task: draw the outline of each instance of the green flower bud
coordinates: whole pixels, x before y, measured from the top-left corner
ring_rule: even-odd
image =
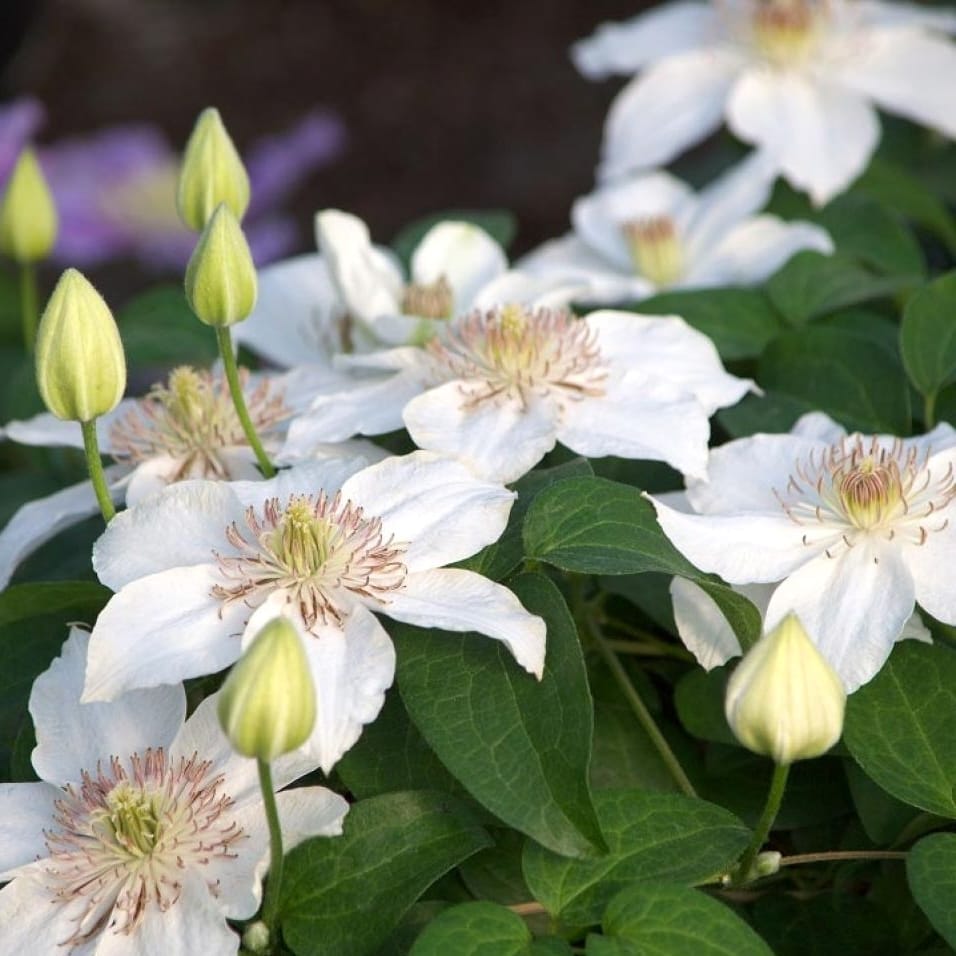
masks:
[[[238,221],[228,207],[222,203],[216,210],[204,230],[190,259],[185,276],[185,292],[190,305],[199,319],[210,326],[228,326],[246,318],[254,310],[257,294],[257,275],[249,247]]]
[[[310,735],[315,724],[316,707],[314,686],[304,648],[294,627],[286,618],[278,617],[266,624],[233,667],[222,687],[218,703],[218,716],[223,729],[236,751],[245,756],[269,761],[302,745]]]
[[[28,147],[22,150],[8,182],[0,208],[0,251],[20,264],[34,263],[47,257],[57,237],[58,219],[54,201],[33,150]]]
[[[41,318],[36,339],[36,374],[39,391],[49,411],[60,419],[88,422],[113,410],[123,396],[126,384],[126,363],[119,332],[108,305],[85,277],[76,269],[67,269],[58,280]]]
[[[177,189],[177,206],[180,217],[188,227],[197,232],[202,231],[219,205],[223,203],[229,207],[236,218],[241,220],[249,204],[250,188],[248,176],[238,152],[223,123],[219,111],[211,107],[202,111],[187,142]]]
[[[842,732],[846,695],[841,680],[814,645],[796,615],[790,614],[772,631],[757,642],[744,657],[728,682],[724,711],[731,729],[742,744],[756,753],[771,757],[779,766],[821,755],[837,742]]]

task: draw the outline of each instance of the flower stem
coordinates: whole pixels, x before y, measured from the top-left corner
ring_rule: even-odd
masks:
[[[750,872],[760,849],[766,841],[779,810],[785,790],[790,768],[790,764],[780,764],[775,766],[765,806],[755,829],[753,838],[736,869],[736,877],[733,883],[742,884],[748,882]]]
[[[834,851],[796,855],[781,858],[779,865],[782,867],[813,863],[818,863],[863,860],[905,860],[908,855],[907,851],[858,851]]]
[[[262,920],[270,930],[270,937],[273,937],[274,924],[278,906],[284,859],[281,830],[272,779],[271,768],[268,761],[257,759],[258,773],[270,837],[270,845],[271,851],[270,866],[262,911]]]
[[[96,419],[86,422],[81,422],[81,427],[88,469],[93,487],[104,521],[108,524],[116,514],[111,495],[107,485],[99,450],[96,429]]]
[[[924,427],[927,431],[933,428],[935,424],[935,407],[937,396],[935,390],[924,394]]]
[[[219,349],[234,406],[248,442],[253,450],[262,473],[267,478],[273,477],[276,472],[263,447],[248,412],[242,390],[228,326],[216,326],[216,333]]]
[[[24,343],[27,353],[32,354],[34,350],[38,319],[38,298],[36,268],[34,263],[23,263],[20,267],[20,300]]]
[[[605,661],[638,720],[650,739],[670,774],[682,792],[691,797],[696,797],[697,793],[672,750],[649,712],[615,653],[609,646],[593,619],[588,618],[590,635],[596,647]]]

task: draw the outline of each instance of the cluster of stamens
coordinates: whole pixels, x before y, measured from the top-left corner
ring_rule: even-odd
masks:
[[[500,397],[517,398],[525,406],[531,394],[549,394],[556,398],[576,400],[603,394],[607,371],[594,333],[586,323],[575,318],[568,311],[543,308],[532,310],[516,305],[508,305],[485,312],[475,311],[457,320],[442,340],[434,339],[427,346],[441,378],[471,380],[467,397],[471,404]]]
[[[245,837],[229,811],[234,801],[222,791],[223,776],[210,773],[211,763],[197,758],[171,760],[162,748],[131,756],[127,767],[114,756],[108,769],[98,766],[95,773],[83,772],[79,787],[67,786],[55,805],[55,828],[44,833],[49,854],[45,868],[46,878],[55,902],[65,905],[76,929],[60,945],[77,947],[103,931],[130,935],[152,905],[165,912],[179,900],[185,871],[210,864],[211,860],[236,857],[235,845]],[[215,880],[207,884],[214,896],[219,890]]]
[[[817,45],[825,12],[823,3],[812,0],[758,0],[751,19],[752,40],[757,49],[766,60],[777,66],[787,66],[797,64],[808,58]]]
[[[685,268],[683,245],[674,222],[669,216],[659,215],[627,221],[621,227],[631,256],[635,271],[658,286],[668,286],[680,278]]]
[[[246,512],[244,532],[234,523],[226,529],[226,538],[239,554],[231,556],[216,553],[221,573],[231,583],[213,586],[212,595],[226,604],[241,600],[254,609],[272,593],[280,589],[295,603],[306,626],[311,629],[315,624],[340,626],[349,610],[349,594],[386,603],[388,594],[402,587],[407,573],[402,558],[407,547],[384,537],[380,518],[365,516],[362,508],[342,498],[340,492],[331,497],[322,492],[315,496],[292,496],[283,508],[277,498],[266,501],[261,517],[251,506]]]
[[[432,283],[410,283],[404,290],[401,309],[404,314],[434,319],[450,319],[454,306],[454,292],[446,277],[442,275]]]
[[[157,384],[144,399],[113,425],[110,437],[114,458],[139,462],[160,456],[168,456],[178,461],[178,465],[170,480],[175,481],[185,478],[230,479],[228,460],[223,454],[225,450],[248,444],[224,378],[183,366],[170,372],[167,385]],[[240,370],[240,376],[251,420],[260,435],[269,431],[291,414],[281,394],[273,394],[269,381],[263,378],[254,389],[246,390],[248,371]]]
[[[856,434],[798,463],[783,492],[774,492],[787,515],[797,524],[806,526],[805,545],[823,546],[827,556],[832,557],[851,547],[864,535],[872,534],[917,545],[923,544],[931,533],[943,530],[950,520],[941,514],[956,495],[956,476],[951,462],[936,472],[928,466],[929,451],[924,454],[896,439],[886,448],[876,436],[868,440]]]

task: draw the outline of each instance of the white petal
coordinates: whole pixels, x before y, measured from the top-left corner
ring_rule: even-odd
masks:
[[[796,253],[803,250],[813,250],[830,255],[834,248],[829,234],[821,227],[808,222],[785,222],[772,215],[762,215],[750,219],[736,226],[702,256],[686,279],[686,285],[755,285],[770,277]]]
[[[822,554],[778,585],[768,607],[765,627],[772,628],[790,611],[794,611],[820,651],[842,679],[848,694],[870,680],[881,668],[914,608],[914,589],[913,580],[902,559],[900,548],[878,539],[861,537],[849,550],[832,559]]]
[[[466,390],[481,388],[480,383],[453,381],[425,392],[407,404],[403,416],[408,433],[419,447],[447,454],[459,459],[477,475],[492,481],[510,482],[529,471],[554,446],[556,438],[556,408],[549,399],[531,396],[526,406],[517,399],[502,397],[470,403]]]
[[[134,580],[117,593],[100,613],[91,635],[84,701],[112,700],[133,688],[154,686],[218,672],[233,662],[239,655],[241,634],[250,609],[240,601],[225,605],[211,594],[212,586],[223,582],[217,566],[208,564],[174,568]]]
[[[846,430],[840,425],[823,412],[808,412],[801,416],[794,424],[791,429],[790,434],[799,437],[818,440],[830,444],[835,444],[846,436]]]
[[[586,284],[576,280],[568,280],[561,276],[537,275],[517,269],[509,269],[481,288],[472,304],[475,309],[488,310],[497,306],[515,303],[532,307],[565,308],[583,296],[586,291]]]
[[[415,250],[411,260],[412,282],[429,285],[443,278],[451,285],[454,296],[453,316],[469,309],[480,289],[508,269],[507,257],[501,247],[486,231],[471,223],[455,221],[442,221],[430,228]]]
[[[181,684],[132,691],[111,703],[80,703],[86,672],[89,634],[74,627],[59,656],[35,681],[29,698],[29,710],[34,722],[37,744],[32,755],[33,767],[42,779],[61,786],[80,780],[82,770],[93,772],[99,763],[114,755],[122,759],[151,747],[167,747],[182,727],[186,712],[186,696]]]
[[[672,385],[649,379],[641,373],[627,373],[609,387],[604,396],[565,403],[557,435],[560,442],[580,455],[591,458],[612,455],[624,458],[664,461],[684,474],[700,478],[706,474],[708,453],[707,445],[710,432],[707,410],[687,391]]]
[[[822,548],[803,544],[804,529],[790,521],[783,512],[721,515],[688,515],[667,507],[648,495],[663,531],[679,551],[701,570],[715,573],[731,584],[769,583],[779,581],[812,559]]]
[[[725,172],[700,192],[692,218],[687,227],[688,256],[693,262],[722,240],[737,225],[763,208],[769,199],[777,173],[776,164],[770,156],[758,149]]]
[[[442,569],[409,574],[404,587],[392,595],[382,612],[405,623],[457,632],[473,630],[503,642],[523,668],[540,679],[543,672],[545,652],[546,625],[540,617],[530,614],[510,590],[473,572],[457,569]]]
[[[708,417],[718,408],[735,404],[753,386],[753,382],[730,375],[725,371],[712,341],[676,316],[647,316],[634,313],[602,310],[590,314],[584,319],[597,335],[602,356],[617,367],[640,372],[690,393],[701,403]]]
[[[130,508],[140,503],[146,498],[163,490],[176,480],[176,475],[184,462],[180,459],[165,455],[145,460],[136,466],[130,475],[126,488],[126,503]]]
[[[921,546],[911,545],[904,547],[903,558],[914,580],[916,600],[927,612],[947,624],[956,624],[956,591],[953,587],[950,572],[956,559],[956,526],[951,518],[949,524],[942,530],[928,533],[925,543]],[[929,528],[938,527],[945,519],[945,514],[926,523]]]
[[[680,180],[665,172],[655,172],[649,174],[630,178],[619,183],[599,188],[590,194],[575,201],[572,207],[571,218],[576,233],[589,247],[622,272],[633,273],[634,266],[623,231],[624,225],[629,222],[662,216],[674,218],[681,209],[694,202],[692,190]]]
[[[392,261],[372,245],[367,227],[359,218],[338,210],[328,209],[318,213],[315,220],[316,238],[334,284],[351,314],[372,325],[378,316],[399,313],[404,282],[400,273]]]
[[[281,367],[291,367],[307,362],[327,364],[334,353],[342,350],[341,331],[346,307],[337,292],[325,263],[320,255],[308,253],[263,267],[258,274],[258,298],[252,314],[244,321],[233,327],[234,342],[245,346],[270,362]]]
[[[68,949],[63,945],[76,929],[63,907],[53,905],[52,896],[46,884],[45,862],[40,861],[19,875],[0,891],[0,924],[3,928],[3,945],[5,953],[15,956],[19,954],[53,954],[69,952],[71,956],[92,956],[92,945]]]
[[[115,591],[138,578],[168,569],[209,563],[212,559],[212,551],[226,546],[225,530],[232,522],[243,520],[243,509],[238,499],[227,484],[204,481],[191,481],[176,484],[117,515],[94,545],[93,567],[102,582]]]
[[[291,496],[317,495],[320,490],[332,495],[340,489],[346,480],[363,469],[370,463],[362,455],[346,458],[309,461],[280,472],[273,478],[265,481],[234,482],[229,485],[243,506],[261,510],[266,500],[276,498],[284,505]]]
[[[574,298],[593,303],[604,304],[614,304],[639,300],[653,294],[655,286],[643,277],[615,270],[612,266],[575,235],[569,234],[564,237],[549,241],[533,250],[520,261],[519,266],[530,275],[550,278],[556,281],[582,287]]]
[[[19,564],[41,546],[62,531],[97,513],[99,506],[90,481],[84,481],[20,506],[0,533],[0,589],[5,588]],[[116,502],[122,501],[124,489],[116,484],[125,471],[125,466],[113,466],[106,470],[107,481],[111,484],[111,497]]]
[[[591,36],[576,43],[572,48],[571,55],[577,69],[589,79],[600,79],[615,73],[627,74],[637,71],[649,63],[710,43],[721,28],[722,24],[717,8],[692,0],[680,0],[650,10],[624,22],[601,24]]]
[[[806,462],[812,454],[819,458],[830,444],[790,434],[758,434],[733,441],[711,451],[708,467],[707,481],[688,483],[687,495],[695,510],[704,514],[723,514],[778,511],[783,516],[783,510],[777,495],[785,492],[797,466]]]
[[[53,826],[55,809],[54,805],[63,795],[59,787],[43,781],[22,783],[0,783],[0,883],[9,878],[12,871],[48,855],[44,833]],[[10,924],[0,924],[8,928]]]
[[[753,69],[744,74],[734,88],[728,103],[728,124],[736,135],[767,150],[783,174],[794,187],[808,192],[814,203],[821,205],[846,188],[865,168],[879,140],[879,124],[874,109],[858,95],[833,85],[823,86],[804,76],[791,71]]]
[[[616,178],[636,169],[645,169],[665,164],[716,129],[721,123],[727,98],[738,70],[737,58],[718,50],[699,50],[673,56],[651,67],[628,84],[613,101],[607,118],[599,175],[602,180]]]
[[[381,519],[385,536],[409,544],[403,560],[410,571],[424,570],[455,562],[471,555],[497,540],[505,530],[515,495],[501,485],[480,481],[462,464],[424,451],[404,456],[389,458],[354,475],[342,487],[342,496],[362,505],[368,514]]]
[[[682,641],[706,671],[720,665],[741,653],[740,643],[715,601],[695,583],[684,578],[674,577],[670,584],[674,618],[678,633]]]
[[[84,448],[81,429],[77,422],[61,420],[49,413],[41,413],[29,419],[10,421],[2,430],[3,437],[22,444],[46,447],[64,447]],[[124,399],[114,410],[96,419],[96,428],[99,447],[103,454],[109,454],[111,446],[110,435],[112,424],[139,404],[136,399]]]

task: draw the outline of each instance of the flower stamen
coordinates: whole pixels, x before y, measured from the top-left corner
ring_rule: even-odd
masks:
[[[433,319],[451,319],[454,306],[454,291],[446,277],[442,275],[432,283],[411,283],[405,288],[401,305],[401,309],[404,314]]]
[[[767,61],[776,66],[792,66],[805,61],[814,51],[819,41],[821,22],[824,13],[822,4],[807,0],[758,0],[751,21],[751,33],[754,46]]]
[[[682,276],[685,268],[685,258],[683,246],[673,219],[665,214],[627,221],[621,226],[636,273],[646,278],[658,286],[664,287],[672,284]]]

